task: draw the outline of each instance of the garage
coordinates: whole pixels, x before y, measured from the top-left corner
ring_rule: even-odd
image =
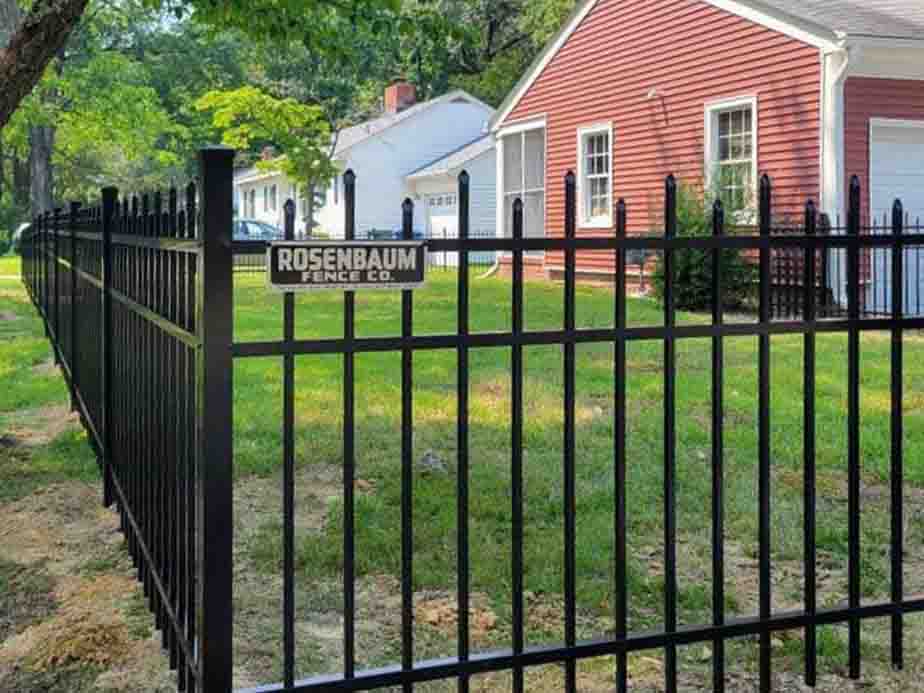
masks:
[[[434,239],[453,238],[458,238],[458,216],[457,195],[453,193],[429,194],[426,199],[427,217],[427,236]],[[430,266],[458,266],[458,257],[456,253],[431,253],[429,260]]]
[[[872,119],[870,123],[870,208],[872,225],[888,233],[886,220],[890,220],[895,198],[902,201],[909,223],[924,219],[924,121],[911,121]],[[891,254],[888,249],[872,250],[872,275],[867,294],[867,304],[877,313],[891,312]],[[905,259],[905,313],[911,315],[924,315],[924,248],[907,248]]]

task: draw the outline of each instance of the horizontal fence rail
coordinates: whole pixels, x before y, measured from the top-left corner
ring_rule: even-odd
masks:
[[[457,325],[445,334],[416,333],[414,292],[401,292],[400,322],[391,336],[357,337],[355,293],[344,291],[342,338],[296,339],[296,297],[283,297],[281,340],[234,341],[234,271],[265,271],[266,243],[232,240],[231,152],[206,150],[198,189],[119,202],[116,190],[104,190],[101,205],[85,209],[74,205],[38,219],[23,241],[23,278],[43,321],[101,463],[107,500],[117,504],[128,542],[182,690],[230,692],[233,668],[232,359],[268,357],[281,365],[280,411],[282,496],[280,581],[281,681],[250,689],[251,693],[372,690],[444,681],[467,693],[478,673],[510,672],[513,691],[524,692],[529,667],[561,664],[561,690],[575,693],[580,660],[611,656],[616,690],[628,691],[628,653],[663,649],[665,690],[679,690],[679,647],[696,643],[710,644],[714,690],[725,690],[727,640],[753,635],[759,643],[760,691],[772,690],[772,635],[785,630],[805,631],[804,682],[816,684],[819,626],[845,623],[849,633],[847,666],[853,679],[861,675],[861,623],[871,619],[890,619],[892,664],[904,664],[904,615],[924,612],[924,599],[908,597],[904,583],[903,335],[924,328],[919,293],[924,228],[912,223],[897,201],[889,225],[862,223],[859,180],[851,181],[847,224],[832,223],[809,202],[799,223],[775,224],[772,181],[766,176],[760,182],[758,226],[728,224],[722,203],[715,203],[704,235],[687,236],[677,215],[678,182],[671,176],[665,184],[663,226],[656,234],[629,235],[630,211],[621,199],[615,206],[615,227],[590,237],[577,234],[577,187],[573,173],[563,180],[565,207],[560,236],[528,237],[522,200],[513,202],[509,237],[484,237],[470,227],[470,176],[458,176],[458,234],[425,238],[431,268],[456,272]],[[297,670],[299,571],[296,550],[296,357],[325,354],[342,358],[342,524],[337,528],[342,555],[342,672],[303,679]],[[357,652],[356,439],[357,420],[356,355],[391,351],[400,357],[400,603],[394,616],[399,626],[400,658],[381,668],[362,670]],[[446,659],[419,659],[415,633],[414,390],[415,356],[425,350],[453,351],[457,372],[455,488],[456,536],[457,652]],[[472,550],[471,362],[474,349],[509,349],[510,644],[488,652],[474,651],[470,616],[476,555]],[[524,572],[526,567],[524,346],[555,345],[562,349],[560,507],[563,584],[561,643],[541,646],[527,644]],[[591,640],[578,637],[578,510],[577,344],[612,344],[613,489],[612,631]],[[663,624],[653,631],[637,632],[629,628],[628,445],[627,383],[634,369],[626,348],[638,340],[661,346],[663,501]],[[708,622],[681,626],[677,611],[683,579],[678,570],[678,342],[695,338],[711,340],[711,454],[708,458],[712,589]],[[729,618],[726,607],[726,479],[725,344],[743,335],[757,338],[758,443],[756,516],[758,520],[759,607],[754,617]],[[804,608],[794,612],[773,611],[772,371],[773,335],[803,336]],[[817,590],[816,341],[818,334],[846,335],[848,535],[847,588],[840,605],[820,607]],[[861,602],[860,336],[868,330],[891,333],[889,601]],[[527,262],[538,251],[561,257],[562,325],[536,332],[524,325]],[[610,327],[577,327],[577,283],[586,255],[604,251],[613,257],[614,305]],[[474,266],[496,267],[510,290],[511,328],[503,333],[471,330]],[[636,327],[627,322],[628,266],[660,265],[663,325]],[[678,324],[678,261],[693,251],[709,268],[710,313],[698,324]],[[744,258],[754,271],[751,313],[733,314],[724,303],[730,288],[718,268],[727,254]],[[356,175],[344,174],[345,242],[365,239],[356,229]],[[400,239],[414,240],[414,203],[403,202]],[[294,203],[286,203],[284,238],[294,240]]]

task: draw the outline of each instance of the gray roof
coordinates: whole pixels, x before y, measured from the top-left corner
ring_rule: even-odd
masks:
[[[804,21],[816,24],[832,31],[849,35],[888,38],[924,39],[924,3],[920,0],[761,0],[753,3],[755,7],[763,5]]]
[[[335,150],[335,156],[344,152],[354,146],[398,124],[414,117],[441,103],[460,101],[483,106],[490,111],[492,109],[467,93],[461,90],[455,90],[435,99],[417,104],[397,113],[387,113],[379,117],[357,125],[343,129],[339,133]]]
[[[450,173],[472,160],[493,149],[495,145],[493,134],[481,137],[446,155],[410,173],[407,177],[415,179]]]

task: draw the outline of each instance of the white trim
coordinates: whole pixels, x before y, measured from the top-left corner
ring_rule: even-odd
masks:
[[[820,49],[833,52],[841,47],[841,40],[837,33],[829,28],[799,19],[784,13],[774,11],[770,8],[760,9],[742,0],[703,0],[713,6]],[[577,9],[560,33],[552,39],[528,71],[505,100],[492,119],[490,126],[493,131],[499,130],[507,118],[556,55],[579,27],[590,12],[600,0],[585,0],[585,4]]]
[[[924,129],[924,120],[888,119],[890,118],[870,118],[870,126],[871,130],[877,127],[892,127],[914,129]]]
[[[842,214],[844,209],[845,183],[845,105],[844,88],[854,51],[844,49],[839,51],[823,54],[822,80],[821,125],[822,148],[821,153],[820,210],[828,215],[833,220]]]
[[[579,228],[596,229],[604,229],[612,226],[613,213],[614,177],[613,154],[615,150],[613,136],[613,121],[607,121],[578,127],[576,135],[577,157],[577,177],[576,194],[578,210],[578,224]],[[609,192],[607,206],[607,214],[599,217],[587,218],[586,213],[583,187],[585,174],[584,140],[588,135],[607,134],[609,144]]]
[[[751,108],[752,114],[751,134],[752,140],[752,171],[753,201],[756,206],[759,172],[759,141],[758,137],[759,129],[758,125],[759,117],[759,99],[757,95],[748,95],[706,102],[704,108],[704,175],[707,191],[711,191],[712,185],[713,169],[718,157],[718,139],[716,135],[717,117],[721,112],[746,107]]]
[[[835,50],[838,46],[838,36],[836,32],[827,27],[794,17],[786,13],[765,6],[757,7],[752,3],[745,0],[703,0],[709,4],[807,44],[823,50]]]
[[[502,127],[494,130],[495,138],[498,139],[511,135],[537,129],[542,129],[547,127],[547,118],[545,114],[509,122]]]

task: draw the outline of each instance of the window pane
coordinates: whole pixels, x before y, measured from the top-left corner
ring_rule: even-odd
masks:
[[[544,193],[528,193],[524,199],[524,237],[544,237],[545,233],[544,225],[545,221],[544,214]]]
[[[504,192],[515,192],[521,190],[522,184],[522,137],[519,133],[514,135],[503,138],[504,166]]]
[[[724,112],[719,114],[719,135],[723,137],[730,134],[730,113]]]
[[[532,130],[525,133],[524,139],[525,145],[525,175],[526,189],[539,189],[545,187],[545,130]]]

